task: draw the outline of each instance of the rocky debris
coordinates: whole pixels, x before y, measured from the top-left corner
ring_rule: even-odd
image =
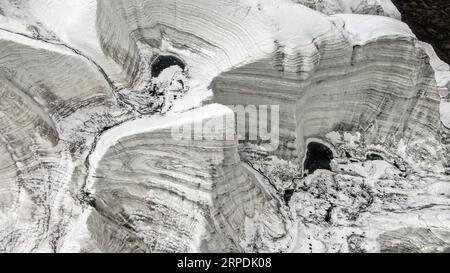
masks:
[[[430,46],[419,41],[407,25],[399,21],[399,13],[390,1],[372,0],[337,1],[201,0],[88,0],[84,1],[52,0],[18,1],[7,0],[0,3],[0,125],[0,251],[5,252],[309,252],[444,252],[449,250],[450,206],[449,168],[450,130],[448,109],[450,68],[438,58]],[[273,125],[279,128],[278,150],[269,150],[260,142],[238,141],[232,109],[223,105],[278,105],[280,112]],[[257,121],[257,116],[249,115],[248,121]]]

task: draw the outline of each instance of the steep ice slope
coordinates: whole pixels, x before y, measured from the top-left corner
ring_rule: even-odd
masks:
[[[429,64],[425,53],[417,43],[408,28],[399,22],[389,18],[354,15],[340,15],[333,17],[335,25],[344,27],[315,40],[315,47],[310,56],[302,56],[307,50],[290,51],[289,47],[281,45],[272,57],[228,71],[215,78],[211,86],[215,94],[215,101],[226,104],[281,104],[281,136],[286,150],[277,151],[288,158],[303,158],[308,138],[321,137],[334,130],[360,131],[368,144],[382,144],[386,147],[395,149],[401,138],[408,143],[426,138],[440,146],[438,132],[441,126],[439,118],[439,97],[432,69]],[[314,65],[310,68],[303,67],[308,57]]]
[[[5,1],[0,2],[0,90],[4,98],[1,103],[0,174],[0,251],[64,251],[163,252],[186,251],[444,251],[449,245],[449,161],[448,104],[448,66],[439,61],[431,48],[417,41],[407,26],[398,21],[399,14],[389,1],[336,1],[244,0],[181,0],[85,1],[65,0]],[[220,117],[233,115],[226,107],[211,102],[227,104],[279,104],[282,147],[273,154],[234,139],[207,138],[182,140],[173,137],[172,126],[197,124],[222,125]],[[324,143],[334,151],[329,170],[319,170],[305,177],[301,165],[310,142]],[[233,121],[225,125],[234,137]],[[353,15],[348,13],[373,14],[387,16]]]
[[[88,159],[90,168],[84,188],[89,194],[89,204],[94,209],[87,209],[69,236],[72,240],[66,241],[62,247],[64,251],[157,252],[242,251],[251,251],[257,241],[260,251],[275,251],[286,249],[293,235],[287,228],[293,224],[282,216],[286,213],[266,189],[261,175],[251,170],[240,162],[237,152],[237,143],[234,139],[226,141],[213,139],[223,132],[234,130],[232,111],[224,106],[210,105],[189,112],[161,117],[154,116],[125,123],[104,132]],[[173,130],[181,125],[197,126],[201,124],[206,128],[212,128],[216,126],[217,130],[203,132],[203,141],[184,139],[175,140],[171,136]],[[229,123],[224,126],[222,117],[228,117]]]
[[[102,108],[114,107],[115,101],[109,85],[94,66],[67,48],[49,44],[0,30],[0,78],[2,98],[1,103],[1,113],[2,132],[1,143],[6,152],[5,159],[10,171],[15,171],[15,176],[1,182],[11,186],[6,187],[6,194],[11,201],[2,211],[2,223],[1,227],[2,241],[2,249],[6,251],[50,251],[57,248],[53,243],[64,231],[58,230],[63,221],[70,221],[73,195],[68,195],[73,168],[73,158],[90,142],[80,137],[73,138],[75,134],[81,134],[80,130],[88,131],[103,126],[102,122],[91,124],[89,129],[78,126],[96,120],[95,113]],[[74,113],[82,107],[84,115]],[[47,243],[41,243],[44,237]]]
[[[84,1],[70,0],[59,1],[49,0],[37,0],[33,1],[23,0],[14,1],[7,0],[0,2],[0,8],[3,12],[3,16],[0,15],[1,29],[19,33],[38,40],[42,40],[52,44],[56,44],[63,45],[90,59],[105,71],[108,76],[112,81],[119,82],[123,81],[125,76],[120,68],[116,63],[105,57],[101,50],[100,43],[98,39],[95,24],[97,16],[97,4],[95,0],[88,0]]]

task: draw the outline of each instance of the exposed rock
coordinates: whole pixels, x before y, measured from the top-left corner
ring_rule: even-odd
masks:
[[[450,62],[450,27],[448,23],[448,17],[450,14],[450,3],[445,0],[429,0],[413,1],[393,0],[393,2],[402,13],[402,18],[412,29],[419,39],[424,41],[433,45],[440,58],[441,58],[448,63]]]

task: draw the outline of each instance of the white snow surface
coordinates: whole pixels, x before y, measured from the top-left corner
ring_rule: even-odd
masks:
[[[361,45],[378,38],[390,36],[395,37],[407,37],[416,38],[416,37],[409,27],[409,26],[402,22],[388,17],[370,15],[348,14],[337,14],[330,17],[335,19],[337,23],[340,23],[343,28],[348,32],[351,39],[355,45]]]
[[[147,116],[131,121],[126,122],[111,129],[105,132],[99,139],[94,150],[89,157],[90,173],[88,177],[91,178],[98,164],[110,147],[112,146],[122,139],[131,136],[143,133],[166,129],[176,128],[185,124],[192,124],[214,118],[232,115],[234,118],[234,112],[228,107],[218,104],[211,104],[196,109],[181,113],[169,113],[164,116],[154,115],[156,116]],[[95,193],[88,181],[86,187],[90,192]]]

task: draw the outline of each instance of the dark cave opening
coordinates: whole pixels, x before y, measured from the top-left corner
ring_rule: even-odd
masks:
[[[333,152],[325,145],[320,143],[314,142],[308,143],[306,158],[304,162],[304,169],[309,175],[318,169],[322,169],[331,170],[331,161],[333,158]]]
[[[381,155],[374,153],[370,153],[366,155],[366,160],[371,161],[384,160],[384,159]]]
[[[294,189],[286,189],[284,192],[283,199],[284,197],[285,205],[288,206],[291,199],[295,191]]]
[[[184,62],[180,59],[174,56],[170,55],[159,55],[153,62],[151,68],[152,77],[158,77],[163,70],[169,67],[174,66],[178,66],[183,70],[185,69],[185,65]]]

